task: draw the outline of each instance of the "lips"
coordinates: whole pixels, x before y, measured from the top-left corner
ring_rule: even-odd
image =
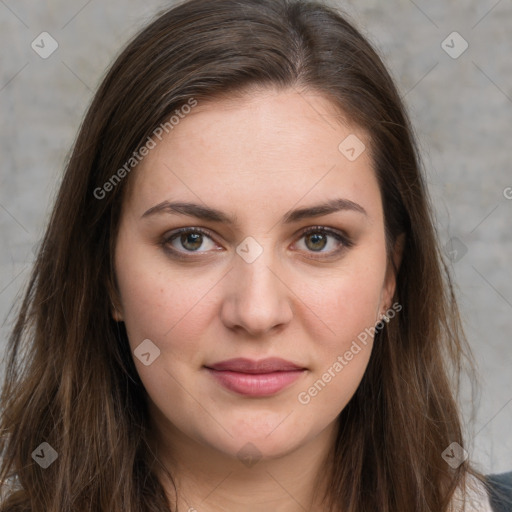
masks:
[[[269,397],[288,387],[305,374],[307,369],[289,361],[278,358],[270,358],[258,361],[241,358],[237,358],[217,363],[205,367],[217,383],[221,384],[225,389],[247,397]]]
[[[303,370],[306,368],[280,358],[269,358],[258,361],[242,358],[235,358],[210,365],[205,367],[219,371],[228,371],[252,374],[262,374],[286,371]]]

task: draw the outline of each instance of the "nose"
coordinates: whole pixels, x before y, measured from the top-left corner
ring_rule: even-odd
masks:
[[[290,322],[293,314],[292,307],[293,294],[286,280],[278,259],[273,256],[273,252],[268,247],[253,261],[247,260],[236,254],[234,260],[233,267],[227,278],[224,298],[221,310],[221,318],[226,327],[245,331],[254,337],[264,335],[272,331],[281,328]]]

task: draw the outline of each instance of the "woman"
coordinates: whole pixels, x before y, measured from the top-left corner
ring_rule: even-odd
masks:
[[[75,144],[12,337],[2,399],[2,480],[6,487],[3,511],[211,511],[215,510],[408,511],[490,510],[486,479],[467,460],[450,372],[470,360],[450,280],[435,235],[432,213],[410,124],[396,89],[374,48],[339,13],[318,3],[281,0],[190,0],[168,10],[137,35],[113,64],[92,102]]]

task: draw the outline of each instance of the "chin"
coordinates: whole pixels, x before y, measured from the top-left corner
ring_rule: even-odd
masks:
[[[251,425],[246,417],[243,424],[233,425],[226,424],[225,428],[232,435],[230,436],[223,430],[214,438],[209,435],[207,441],[210,446],[225,453],[231,457],[239,459],[245,456],[264,457],[268,459],[279,458],[299,448],[301,444],[306,443],[306,433],[299,432],[299,425],[288,424],[282,419],[287,416],[283,414],[279,421],[272,421],[272,428],[265,424],[263,429],[260,412],[260,421],[256,421]]]

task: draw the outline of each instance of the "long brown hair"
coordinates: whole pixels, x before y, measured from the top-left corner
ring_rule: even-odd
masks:
[[[255,87],[319,92],[331,100],[339,115],[365,130],[383,201],[388,257],[399,234],[405,234],[405,246],[394,298],[404,309],[378,333],[368,368],[358,389],[339,417],[339,433],[329,461],[329,483],[325,510],[398,512],[445,512],[455,489],[463,487],[467,473],[482,478],[466,461],[453,470],[441,455],[453,441],[464,446],[456,396],[457,377],[464,361],[471,363],[471,354],[464,335],[448,269],[437,241],[429,196],[421,170],[418,148],[402,100],[378,53],[340,11],[317,2],[286,0],[187,0],[168,9],[135,37],[113,63],[95,96],[79,131],[8,345],[8,356],[1,400],[1,483],[8,492],[0,511],[85,511],[132,512],[169,510],[171,506],[155,471],[158,458],[150,449],[145,392],[132,359],[124,325],[111,319],[111,305],[117,297],[113,258],[122,202],[134,171],[125,165],[161,124],[187,103],[242,96]],[[31,455],[44,441],[57,451],[57,461],[43,471]]]

